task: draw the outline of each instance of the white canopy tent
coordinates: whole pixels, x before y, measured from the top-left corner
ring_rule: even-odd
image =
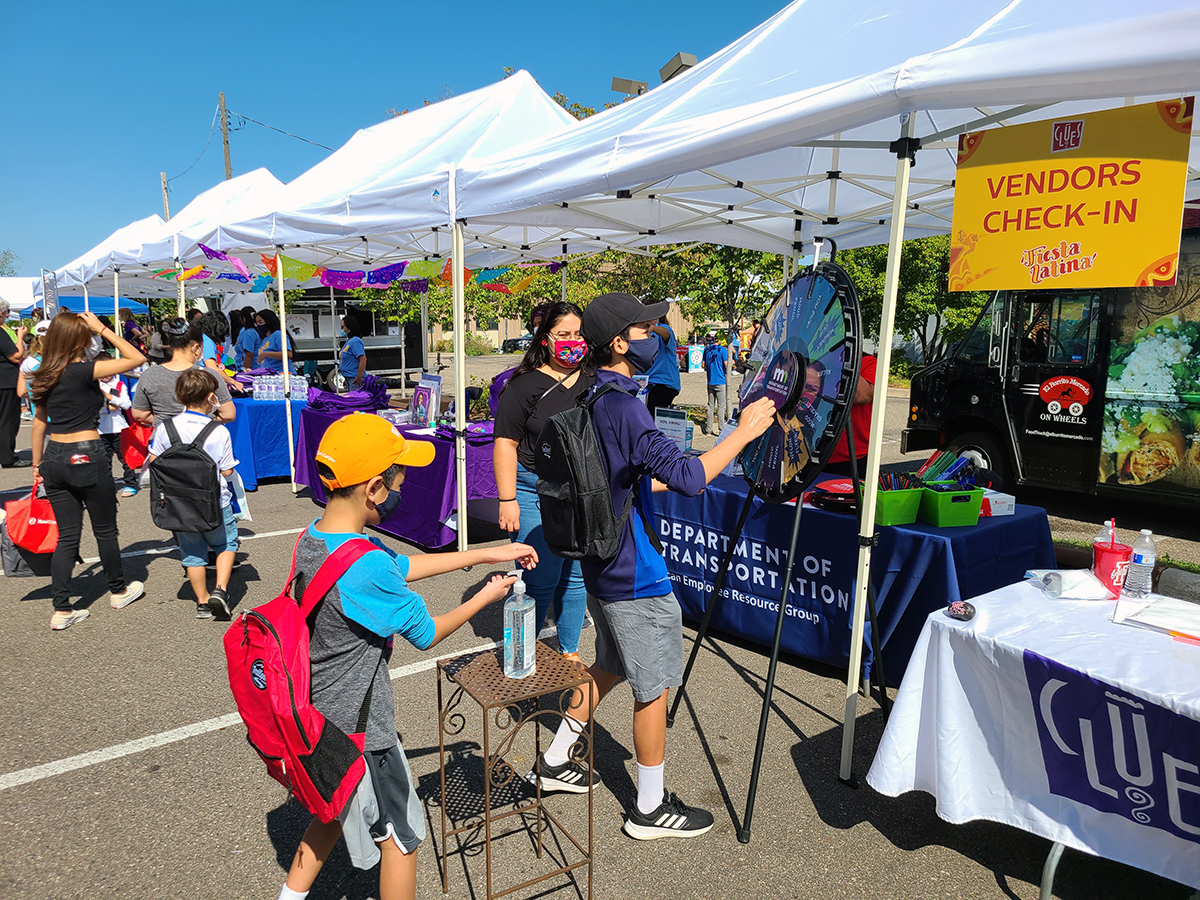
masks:
[[[141,296],[164,295],[176,285],[154,276],[154,270],[173,266],[178,270],[207,261],[200,243],[261,268],[258,253],[286,252],[287,256],[330,268],[357,270],[415,258],[436,259],[451,255],[452,181],[455,168],[479,155],[494,155],[532,138],[544,137],[575,125],[575,119],[538,87],[531,75],[522,71],[496,84],[413,111],[358,132],[344,146],[285,187],[263,170],[220,184],[194,200],[159,231],[146,238],[136,257],[135,290]],[[465,318],[459,265],[454,313],[457,430],[465,430]],[[465,443],[460,436],[458,443],[459,545],[466,546]],[[179,293],[207,293],[236,286],[234,282],[190,280],[179,285]],[[283,279],[275,280],[283,319]],[[461,247],[455,258],[465,259]]]
[[[579,128],[466,167],[458,175],[456,238],[511,245],[514,231],[538,232],[542,243],[576,252],[613,246],[612,236],[642,244],[708,241],[794,254],[814,238],[837,237],[843,245],[889,244],[873,418],[866,473],[840,775],[849,781],[876,496],[902,239],[950,231],[956,136],[966,131],[1189,93],[1200,87],[1200,9],[1185,0],[1160,0],[1135,6],[1116,0],[1019,1],[950,5],[931,0],[885,3],[857,0],[834,5],[800,1],[702,63],[648,94],[587,120]],[[1197,143],[1193,140],[1189,196],[1197,194]],[[748,840],[749,808],[742,829]],[[523,242],[537,253],[539,242]]]

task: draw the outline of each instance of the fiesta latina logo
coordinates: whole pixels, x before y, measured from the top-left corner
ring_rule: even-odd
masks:
[[[1084,119],[1067,121],[1055,122],[1052,127],[1052,140],[1051,153],[1055,153],[1077,149],[1081,147]]]

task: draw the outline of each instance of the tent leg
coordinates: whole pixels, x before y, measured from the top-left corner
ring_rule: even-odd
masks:
[[[1062,843],[1054,842],[1044,864],[1039,894],[1039,900],[1052,900],[1053,883],[1058,865],[1065,848]]]
[[[291,398],[291,372],[292,364],[289,350],[290,346],[287,327],[284,283],[282,267],[283,246],[278,246],[276,257],[276,279],[281,328],[281,349],[283,356],[283,369],[286,425],[289,457],[289,467],[292,493],[296,495],[298,488],[295,478],[295,452]]]
[[[335,371],[339,366],[339,350],[337,340],[338,330],[338,319],[336,311],[336,303],[333,284],[329,285],[329,297],[331,312],[331,343],[333,351],[333,363]]]
[[[796,499],[795,512],[776,623],[762,706],[746,806],[738,836],[739,843],[748,843],[750,839],[751,823],[758,785],[773,692],[790,589],[803,507],[803,496]]]
[[[89,294],[88,289],[86,283],[82,285],[83,292],[84,306],[85,312],[90,312],[90,305]]]
[[[851,651],[847,683],[839,779],[848,784],[855,783],[851,768],[863,639],[869,582],[871,549],[874,543],[874,521],[893,335],[902,247],[908,198],[912,151],[904,145],[914,136],[915,116],[910,113],[903,116],[900,139],[896,142],[897,164],[878,347],[877,379],[875,383],[863,502],[861,506],[860,544],[856,576],[852,626]]]
[[[119,313],[120,309],[119,276],[119,267],[114,267],[113,276],[114,310],[114,325],[120,334],[124,330],[121,326]],[[118,358],[120,358],[120,349],[114,348]]]
[[[712,616],[720,601],[720,593],[724,585],[727,573],[731,565],[734,552],[756,496],[755,488],[751,487],[740,515],[727,551],[718,572],[713,591],[708,601],[683,674],[682,682],[676,692],[667,716],[667,727],[672,726],[701,646],[707,633]]]
[[[177,276],[178,295],[177,308],[177,313],[178,317],[183,318],[186,312],[185,289],[182,279],[183,267],[180,260],[177,256],[175,259],[175,265]]]
[[[882,650],[881,643],[882,639],[878,625],[877,604],[873,584],[868,580],[867,589],[867,609],[871,632],[872,663],[871,672],[879,691],[881,708],[886,719],[890,713],[890,700],[887,694],[886,683],[883,672]],[[848,453],[860,532],[862,531],[862,494],[858,474],[858,466],[852,425],[848,422],[846,432]]]
[[[468,547],[468,527],[466,477],[466,443],[465,439],[467,422],[465,356],[465,293],[464,275],[465,255],[463,227],[456,214],[456,170],[452,167],[449,171],[449,202],[452,225],[452,246],[451,259],[454,337],[454,383],[457,532],[457,549],[464,552]]]

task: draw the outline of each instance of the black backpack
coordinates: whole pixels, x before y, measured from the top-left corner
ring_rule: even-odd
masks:
[[[577,407],[553,414],[547,419],[539,436],[536,451],[537,489],[544,536],[550,551],[563,558],[608,560],[616,555],[621,533],[629,514],[637,484],[631,488],[619,520],[614,514],[609,478],[592,421],[592,407],[600,397],[612,390],[621,390],[610,382],[577,399]]]
[[[215,529],[223,523],[219,474],[216,462],[204,449],[204,442],[220,422],[208,422],[192,442],[183,442],[172,420],[166,420],[165,425],[171,445],[150,463],[150,509],[153,523],[162,529],[185,533],[204,533]]]

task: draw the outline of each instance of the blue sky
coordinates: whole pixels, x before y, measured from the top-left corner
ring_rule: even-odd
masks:
[[[680,50],[704,58],[774,14],[785,0],[744,0],[734,3],[663,1],[605,5],[547,2],[386,3],[369,0],[330,4],[297,0],[291,3],[193,4],[169,3],[13,3],[4,15],[10,36],[0,67],[8,101],[0,150],[0,245],[20,255],[19,275],[61,266],[131,221],[162,211],[160,170],[172,178],[170,204],[175,211],[224,176],[219,126],[204,156],[184,175],[208,142],[219,90],[225,92],[228,109],[330,147],[339,147],[358,129],[385,119],[390,108],[413,108],[451,92],[462,93],[501,79],[503,66],[529,69],[544,90],[596,107],[621,97],[610,90],[613,75],[658,83],[658,69]],[[324,150],[251,124],[230,134],[234,175],[263,166],[288,182],[327,155]]]

